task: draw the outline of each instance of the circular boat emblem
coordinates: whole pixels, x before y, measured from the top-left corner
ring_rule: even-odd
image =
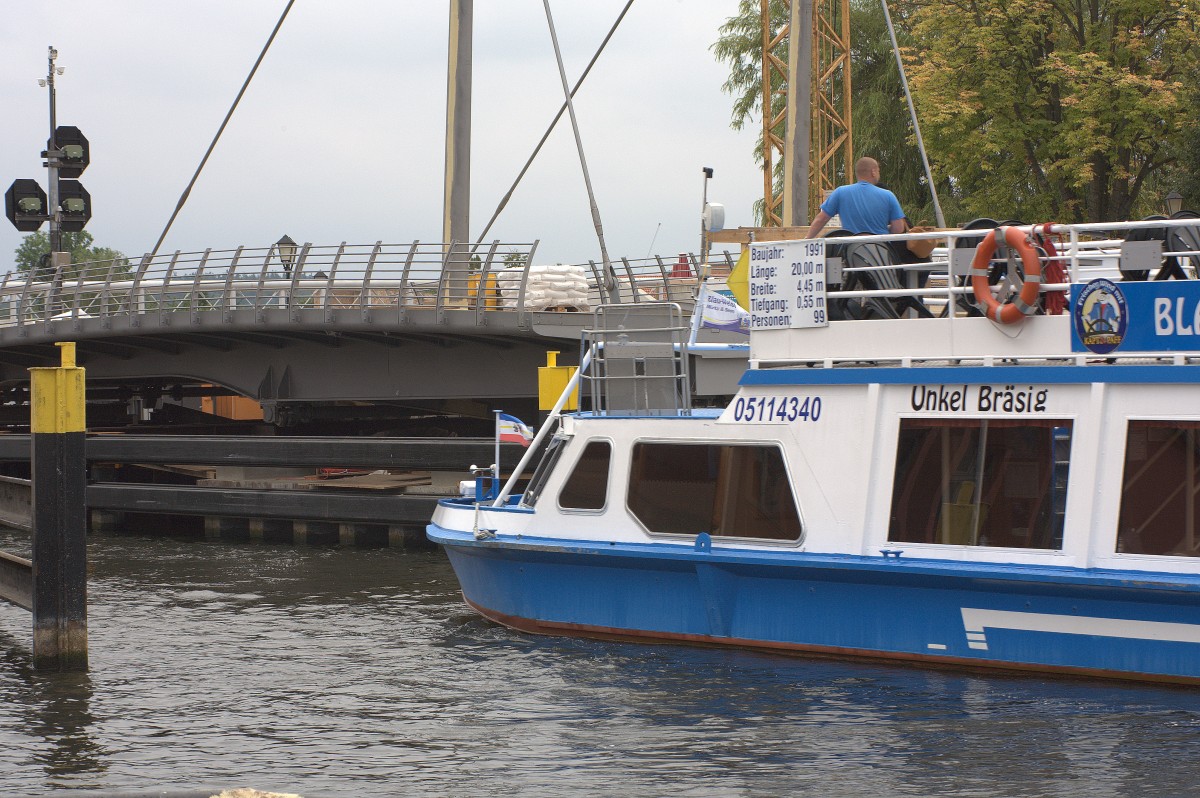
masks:
[[[1075,328],[1084,347],[1090,351],[1100,354],[1111,352],[1121,344],[1126,332],[1128,320],[1127,304],[1122,291],[1115,283],[1106,279],[1095,279],[1084,286],[1072,311]]]

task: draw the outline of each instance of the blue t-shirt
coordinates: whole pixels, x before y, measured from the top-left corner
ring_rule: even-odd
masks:
[[[836,188],[821,206],[821,210],[831,216],[839,215],[842,228],[854,233],[888,234],[888,225],[891,221],[904,218],[904,214],[896,197],[892,192],[865,181]]]

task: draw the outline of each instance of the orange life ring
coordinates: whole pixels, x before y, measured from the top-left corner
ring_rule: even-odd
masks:
[[[1008,324],[1015,323],[1036,310],[1042,277],[1042,268],[1038,253],[1027,236],[1016,227],[1001,227],[988,233],[976,249],[971,268],[971,280],[974,297],[984,307],[986,316],[1000,323]],[[993,294],[988,279],[991,259],[997,248],[996,240],[997,232],[1001,233],[1006,244],[1020,255],[1024,272],[1024,281],[1019,295],[1001,304]]]

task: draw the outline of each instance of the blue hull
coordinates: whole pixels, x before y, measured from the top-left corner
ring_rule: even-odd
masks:
[[[445,547],[469,604],[493,620],[528,632],[729,645],[780,651],[877,658],[999,669],[1070,673],[1143,680],[1200,684],[1200,578],[1183,575],[1138,573],[800,553],[704,551],[668,544],[600,544],[530,538],[477,541],[467,534],[430,525],[429,538]]]

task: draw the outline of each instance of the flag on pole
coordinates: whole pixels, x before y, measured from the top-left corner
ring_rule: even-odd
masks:
[[[702,298],[698,302],[702,316],[702,327],[713,328],[749,335],[750,314],[744,309],[732,298],[723,294],[707,290],[707,284],[702,292]]]
[[[533,431],[523,422],[515,417],[502,413],[497,413],[497,439],[501,442],[519,443],[527,448],[534,436]]]

